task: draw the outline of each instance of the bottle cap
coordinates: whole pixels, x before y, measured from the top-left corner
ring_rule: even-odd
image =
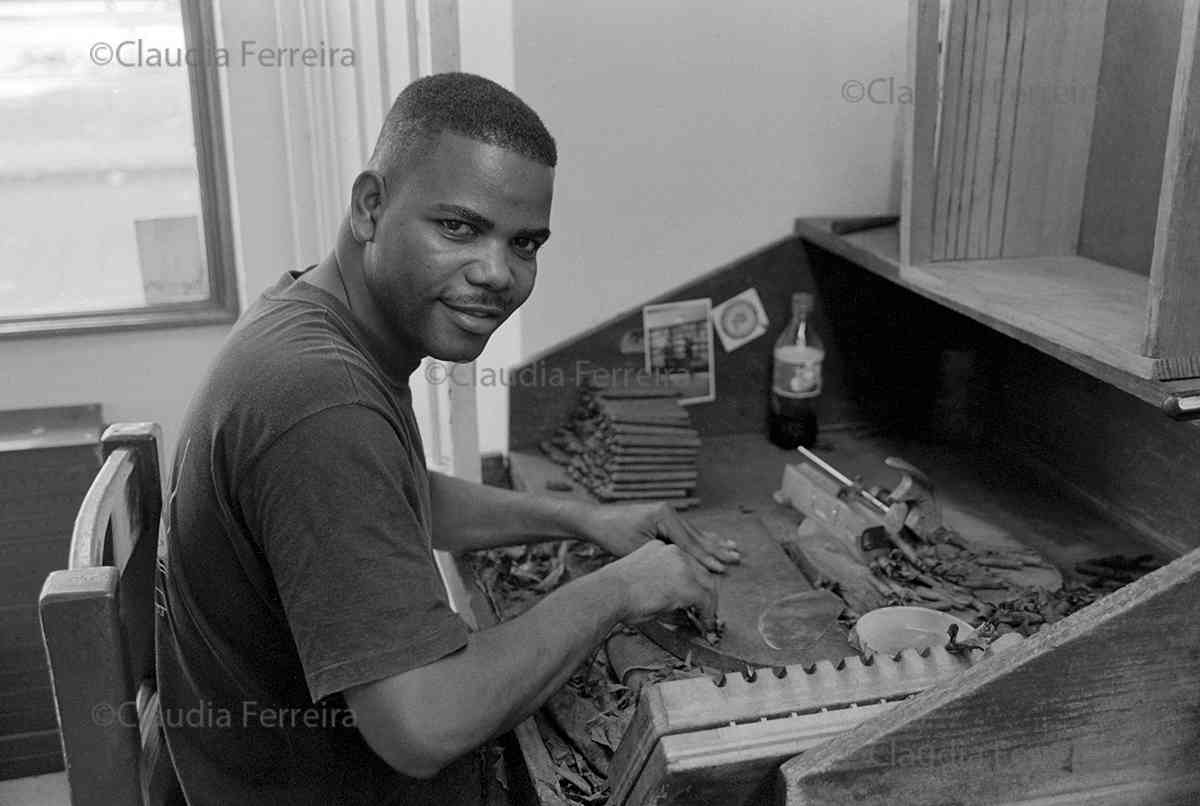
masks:
[[[807,313],[812,311],[814,306],[814,295],[808,292],[797,292],[792,295],[792,305],[794,310]]]

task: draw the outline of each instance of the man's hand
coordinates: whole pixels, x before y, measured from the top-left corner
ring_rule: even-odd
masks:
[[[624,593],[620,613],[621,620],[629,622],[643,621],[660,613],[694,606],[705,624],[714,623],[717,609],[717,591],[716,578],[694,558],[685,553],[677,546],[669,545],[657,540],[650,540],[631,553],[594,573],[601,574],[615,574],[622,584]]]
[[[674,545],[696,559],[712,572],[722,573],[728,564],[740,562],[740,555],[735,542],[698,529],[683,520],[671,506],[664,504],[637,504],[624,506],[608,505],[596,505],[588,513],[584,527],[584,537],[613,554],[620,556],[629,554],[649,541],[660,540]]]

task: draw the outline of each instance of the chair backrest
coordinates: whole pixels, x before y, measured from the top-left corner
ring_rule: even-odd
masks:
[[[105,461],[80,506],[72,534],[67,569],[50,573],[39,596],[39,609],[73,806],[156,806],[183,802],[163,737],[155,687],[154,602],[156,555],[162,505],[162,490],[158,454],[161,430],[153,422],[111,425],[100,438]]]

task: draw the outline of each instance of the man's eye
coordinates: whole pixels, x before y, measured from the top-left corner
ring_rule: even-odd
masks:
[[[473,233],[473,229],[470,224],[460,220],[448,219],[443,219],[438,222],[444,232],[449,235],[462,237]]]
[[[513,245],[516,251],[523,257],[527,259],[532,259],[536,254],[541,244],[535,240],[530,238],[518,238],[513,241]]]

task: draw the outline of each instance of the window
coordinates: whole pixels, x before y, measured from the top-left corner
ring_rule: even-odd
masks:
[[[210,0],[0,0],[0,336],[232,321],[236,305],[229,204],[215,59],[205,57],[216,51]]]

